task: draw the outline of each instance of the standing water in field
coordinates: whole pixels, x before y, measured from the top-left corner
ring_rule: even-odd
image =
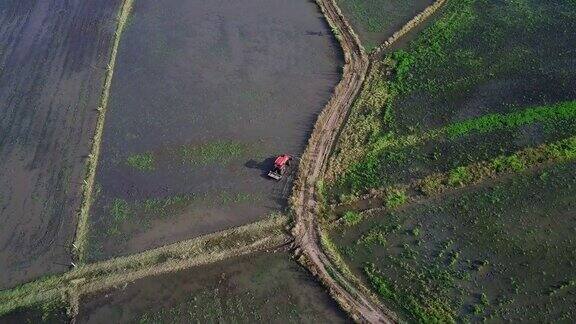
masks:
[[[82,298],[80,313],[76,320],[80,323],[126,322],[151,323],[252,323],[257,322],[272,323],[344,323],[350,321],[337,305],[307,271],[289,259],[288,253],[282,252],[247,256],[179,272],[141,279],[120,289],[107,291]]]
[[[37,277],[67,270],[71,260],[70,251],[76,225],[75,217],[80,206],[82,181],[85,175],[85,163],[88,156],[109,55],[119,0],[47,0],[39,1],[1,0],[0,5],[0,290]]]
[[[283,153],[298,155],[302,152],[317,115],[326,103],[340,77],[342,61],[340,50],[315,3],[303,0],[253,0],[231,1],[170,0],[162,1],[141,0],[136,2],[129,22],[121,40],[105,126],[96,189],[96,199],[91,211],[91,258],[96,259],[134,252],[251,222],[282,210],[290,191],[293,174],[278,182],[265,178],[274,156]]]

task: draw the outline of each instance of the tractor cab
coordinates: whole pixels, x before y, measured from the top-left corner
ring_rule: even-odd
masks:
[[[272,170],[269,171],[268,176],[273,179],[278,181],[281,180],[288,167],[290,166],[290,163],[293,158],[293,157],[287,154],[283,154],[276,157]]]

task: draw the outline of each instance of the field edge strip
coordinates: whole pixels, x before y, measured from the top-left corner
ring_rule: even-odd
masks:
[[[249,254],[264,250],[275,249],[289,243],[291,239],[286,230],[290,219],[283,215],[275,215],[264,220],[160,247],[135,254],[115,258],[83,266],[63,274],[50,276],[9,289],[0,292],[0,316],[7,314],[17,309],[34,306],[47,301],[59,301],[63,304],[68,305],[68,315],[72,317],[77,316],[79,301],[81,297],[143,278],[191,268],[197,266],[210,264],[230,258]]]
[[[347,313],[357,322],[394,322],[398,321],[395,314],[368,295],[347,284],[343,285],[339,279],[345,279],[340,273],[330,273],[337,269],[323,250],[320,242],[322,230],[317,218],[319,206],[316,197],[318,193],[317,183],[321,181],[326,171],[328,159],[334,149],[334,144],[337,139],[351,107],[361,90],[368,70],[372,63],[352,30],[334,0],[316,0],[333,31],[345,32],[341,34],[335,34],[344,52],[345,60],[344,73],[331,98],[318,117],[302,158],[290,201],[290,206],[295,218],[295,223],[292,230],[296,245],[295,253],[298,258],[305,260],[304,264],[320,281],[328,290],[330,294]],[[414,24],[407,29],[412,29],[418,25]],[[355,293],[350,294],[350,287]]]
[[[331,210],[352,208],[349,209],[354,210],[353,206],[362,201],[368,202],[368,206],[381,205],[362,210],[364,212],[374,209],[378,210],[383,208],[394,209],[412,202],[417,202],[425,198],[431,198],[446,192],[465,188],[476,185],[488,180],[521,173],[551,164],[569,163],[576,160],[576,135],[561,140],[519,150],[509,155],[501,155],[489,160],[480,161],[454,168],[445,172],[436,172],[406,184],[395,184],[380,189],[376,189],[373,193],[365,195],[355,201],[328,206]],[[353,220],[353,224],[344,217],[340,217],[332,224],[331,228],[343,225],[354,225],[360,221],[362,217]]]
[[[370,57],[375,57],[406,35],[437,12],[444,4],[448,0],[437,0],[427,7],[403,26],[400,30],[397,31],[385,41],[373,50]]]
[[[90,208],[92,203],[92,196],[96,171],[98,164],[108,102],[120,40],[133,6],[134,0],[124,0],[117,18],[118,22],[114,35],[114,39],[106,74],[99,107],[95,131],[92,144],[91,152],[88,157],[86,169],[86,175],[83,183],[82,198],[74,241],[72,248],[73,259],[81,264],[85,263],[86,256],[89,215]]]

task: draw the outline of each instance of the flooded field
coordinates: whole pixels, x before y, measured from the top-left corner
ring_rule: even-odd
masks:
[[[352,118],[345,133],[344,140],[352,139],[347,150],[339,159],[350,161],[338,167],[344,174],[330,186],[330,199],[335,200],[364,193],[374,188],[415,181],[436,172],[444,172],[473,163],[490,160],[502,155],[512,154],[516,151],[573,136],[576,125],[576,62],[574,58],[576,39],[570,31],[576,27],[572,18],[576,10],[576,5],[560,1],[488,2],[476,1],[448,1],[438,17],[405,48],[388,55],[374,73],[372,88],[364,93],[365,98],[356,104],[357,116]],[[383,101],[373,100],[369,97],[381,98],[380,92],[391,95]],[[367,154],[358,149],[360,143],[368,145]],[[365,158],[351,158],[353,150]],[[395,73],[386,74],[388,69],[393,69]],[[370,110],[368,117],[362,111]]]
[[[142,0],[135,3],[132,15],[121,40],[105,125],[100,163],[96,181],[96,200],[91,213],[91,260],[137,251],[254,221],[282,209],[290,190],[291,175],[279,183],[265,177],[275,155],[286,152],[297,155],[302,152],[317,113],[323,108],[340,76],[341,53],[317,6],[312,1],[260,0],[224,1]]]
[[[414,0],[410,1],[400,0],[336,0],[344,14],[350,21],[355,31],[360,38],[366,50],[370,50],[382,43],[399,30],[409,21],[434,2],[434,0]]]
[[[387,54],[374,65],[361,96],[357,99],[333,159],[325,194],[328,204],[343,202],[330,217],[342,217],[341,226],[333,232],[330,238],[353,273],[364,281],[388,305],[410,322],[574,322],[576,315],[574,252],[576,165],[576,91],[575,28],[576,3],[564,1],[496,1],[448,0],[437,18],[404,48]],[[376,205],[382,209],[361,213],[357,210]]]
[[[69,323],[69,319],[66,313],[66,310],[64,306],[57,304],[52,304],[48,303],[46,304],[17,310],[3,316],[0,316],[0,324],[11,324],[15,323],[22,324],[34,324],[38,323],[55,324]]]
[[[444,18],[426,31],[404,51],[396,53],[394,57],[400,65],[405,64],[406,72],[397,76],[399,95],[392,108],[397,130],[404,133],[444,126],[450,123],[491,113],[509,113],[531,106],[543,106],[576,98],[576,35],[572,32],[576,27],[576,22],[573,18],[576,11],[576,5],[569,1],[545,1],[528,0],[515,2],[497,1],[448,1]]]
[[[70,247],[76,224],[75,217],[80,201],[80,191],[84,173],[84,163],[89,151],[106,65],[108,61],[110,41],[113,34],[118,0],[91,1],[38,1],[4,0],[0,2],[0,219],[0,288],[5,288],[47,273],[65,271],[70,263]]]
[[[503,181],[493,182],[394,211],[369,213],[364,221],[355,227],[345,228],[333,234],[333,238],[356,273],[370,284],[386,302],[410,320],[428,322],[434,319],[444,322],[473,322],[485,320],[492,322],[574,322],[576,318],[575,236],[576,226],[576,164],[572,162],[508,178]]]
[[[309,274],[292,260],[287,252],[277,252],[232,259],[221,263],[196,268],[172,274],[140,280],[118,289],[83,299],[77,322],[82,323],[120,322],[125,323],[137,323],[181,322],[194,323],[201,322],[240,323],[265,322],[284,323],[288,322],[311,323],[341,323],[349,321],[327,294]]]

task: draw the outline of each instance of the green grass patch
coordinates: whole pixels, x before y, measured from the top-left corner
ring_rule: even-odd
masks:
[[[408,196],[405,189],[403,188],[390,188],[386,191],[385,196],[385,206],[391,209],[397,208],[407,202],[408,198]]]
[[[445,134],[449,137],[453,138],[467,135],[471,133],[485,133],[500,129],[504,129],[517,128],[521,126],[532,124],[538,122],[547,122],[559,120],[576,118],[576,101],[569,101],[545,106],[532,107],[522,110],[506,114],[490,114],[460,122],[453,123],[445,127],[439,134]]]
[[[222,164],[226,164],[235,159],[245,155],[249,148],[244,144],[232,141],[215,141],[199,145],[185,146],[180,149],[181,155],[184,162],[194,165]]]
[[[374,292],[378,294],[387,306],[395,310],[408,322],[548,322],[552,321],[573,322],[576,316],[571,310],[576,298],[574,294],[576,283],[573,273],[576,240],[572,239],[576,229],[576,219],[570,216],[575,207],[576,173],[575,162],[550,166],[535,172],[517,174],[486,186],[477,187],[438,199],[421,201],[396,211],[378,210],[369,212],[357,226],[337,229],[330,235],[339,251],[354,251],[341,256],[352,270],[360,271]]]
[[[399,164],[406,158],[402,150],[406,150],[412,147],[417,148],[425,142],[445,138],[449,141],[453,141],[461,137],[477,135],[504,130],[514,131],[520,127],[539,123],[544,125],[561,125],[557,122],[576,120],[576,101],[568,101],[552,105],[532,107],[506,114],[492,114],[451,124],[443,128],[431,130],[423,133],[396,137],[390,134],[373,143],[364,158],[358,162],[352,164],[336,182],[328,184],[332,192],[337,190],[344,194],[351,193],[356,195],[370,188],[378,188],[385,184],[386,177],[382,168],[392,163]],[[507,157],[508,160],[503,160],[494,163],[501,164],[500,168],[508,169],[512,167],[520,171],[526,168],[518,161],[514,161],[515,157]],[[453,182],[465,182],[466,175],[454,173]],[[562,133],[570,133],[571,129],[565,129]],[[558,132],[551,127],[552,135]],[[459,172],[466,172],[462,168]],[[464,177],[462,180],[457,177]]]
[[[144,152],[146,153],[135,154],[131,155],[126,158],[126,164],[131,167],[138,170],[143,171],[153,171],[155,168],[155,160],[153,154],[150,152]]]
[[[348,211],[344,213],[343,218],[346,225],[351,226],[358,224],[361,220],[361,217],[359,213],[354,211]]]
[[[441,300],[435,299],[431,299],[425,300],[419,296],[418,297],[405,292],[399,292],[397,288],[383,276],[373,263],[368,263],[364,268],[364,272],[367,277],[369,282],[378,295],[384,299],[394,303],[405,310],[403,311],[410,316],[414,320],[419,323],[456,323],[455,317],[450,307],[444,304]]]

